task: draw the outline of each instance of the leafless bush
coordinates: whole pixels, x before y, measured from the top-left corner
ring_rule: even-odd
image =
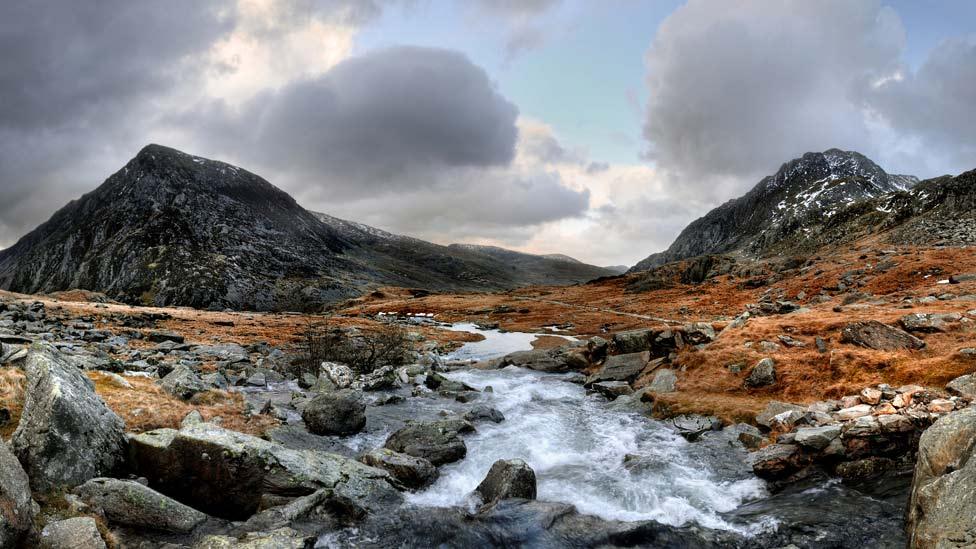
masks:
[[[314,317],[308,316],[303,327],[299,345],[299,356],[293,365],[293,374],[297,376],[307,373],[317,376],[320,363],[328,361],[345,364],[358,373],[369,373],[382,366],[389,365],[401,365],[407,362],[410,345],[403,328],[394,324],[385,324],[377,328],[354,333],[332,324],[328,320],[316,321]]]

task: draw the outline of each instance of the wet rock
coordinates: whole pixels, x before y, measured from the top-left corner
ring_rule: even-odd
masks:
[[[495,423],[499,423],[505,420],[504,415],[498,410],[492,407],[485,405],[475,406],[464,415],[464,419],[472,423],[478,421],[489,421]]]
[[[111,411],[95,392],[93,383],[56,351],[48,347],[34,347],[25,360],[27,383],[23,412],[19,425],[12,438],[12,448],[28,474],[33,490],[44,493],[60,486],[72,487],[95,477],[111,473],[124,461],[126,443],[123,421]]]
[[[512,365],[545,372],[559,372],[576,371],[586,368],[589,363],[575,346],[562,346],[549,349],[539,349],[510,353],[501,359],[499,365],[504,366]]]
[[[909,546],[913,548],[944,547],[964,547],[976,530],[976,514],[972,513],[976,505],[976,459],[972,459],[976,442],[976,408],[967,408],[941,417],[921,435],[909,503],[906,527],[910,537]]]
[[[847,482],[857,482],[874,479],[881,476],[894,467],[894,461],[888,458],[873,456],[863,459],[850,461],[839,463],[835,469],[835,474]]]
[[[184,400],[188,400],[198,393],[205,391],[208,388],[199,376],[189,367],[183,364],[178,365],[159,382],[161,387],[169,393]]]
[[[602,381],[623,381],[630,382],[634,380],[647,365],[650,360],[650,353],[646,351],[642,352],[616,355],[607,358],[602,368],[587,379],[587,385]]]
[[[426,459],[396,452],[386,448],[380,448],[366,453],[360,456],[359,460],[366,465],[387,471],[398,482],[407,489],[417,490],[425,488],[435,482],[440,474],[434,465]]]
[[[766,357],[759,361],[752,369],[744,382],[745,387],[755,388],[767,386],[775,384],[776,380],[775,361],[771,358]]]
[[[797,429],[794,441],[801,446],[814,450],[821,450],[827,447],[831,442],[839,437],[841,433],[841,426],[837,424],[817,427],[806,427]]]
[[[207,535],[194,545],[192,549],[307,549],[316,543],[317,536],[300,532],[288,527],[284,527],[266,532],[251,532],[239,537],[233,537],[225,535]]]
[[[471,391],[475,391],[474,388],[462,382],[452,380],[436,372],[432,372],[427,375],[424,383],[426,387],[432,390],[454,392]]]
[[[976,399],[976,375],[971,374],[967,374],[954,379],[946,385],[946,390],[951,394],[969,399]]]
[[[352,389],[343,389],[335,392],[318,394],[307,403],[302,413],[302,417],[309,431],[318,435],[331,435],[342,436],[354,434],[359,432],[366,426],[366,417],[365,413],[366,405],[362,398],[362,394]]]
[[[772,444],[754,452],[749,455],[749,462],[757,476],[766,479],[778,479],[786,477],[802,469],[806,464],[804,457],[798,445],[793,444]]]
[[[634,392],[629,383],[622,381],[605,381],[592,384],[590,388],[599,393],[609,400],[614,400],[619,397],[632,394]]]
[[[475,490],[480,495],[485,506],[492,506],[505,499],[518,498],[532,500],[536,499],[536,476],[533,470],[523,460],[517,459],[510,460],[499,460],[494,463],[484,479]]]
[[[615,349],[618,354],[625,354],[638,353],[650,350],[655,334],[654,330],[648,329],[638,329],[615,333],[612,338],[613,344]]]
[[[841,332],[841,342],[852,344],[876,350],[884,350],[888,351],[906,349],[920,349],[925,347],[925,342],[903,331],[873,320],[849,323]]]
[[[28,476],[17,459],[4,441],[0,439],[0,547],[12,547],[19,546],[32,529],[33,505]]]
[[[661,369],[656,372],[648,390],[654,393],[667,393],[674,392],[676,389],[677,377],[672,369]]]
[[[249,435],[224,429],[210,423],[202,423],[179,430],[161,429],[130,437],[131,465],[133,472],[148,478],[152,487],[211,515],[231,519],[245,519],[261,508],[285,503],[326,487],[347,501],[348,506],[365,511],[399,503],[401,498],[392,485],[393,480],[388,473],[337,455],[317,451],[295,450]]]
[[[447,420],[432,422],[412,423],[405,426],[391,435],[383,446],[389,449],[412,456],[426,459],[437,466],[457,461],[465,457],[467,449],[458,433],[474,431],[470,423]]]
[[[40,545],[42,549],[105,549],[106,545],[99,532],[95,520],[90,517],[77,517],[50,523],[44,527],[40,537]]]
[[[74,493],[94,508],[100,510],[111,523],[141,529],[158,530],[179,533],[188,533],[206,520],[206,515],[192,508],[182,504],[146,486],[134,481],[103,478],[95,478],[75,488]]]
[[[684,438],[692,442],[697,441],[705,432],[721,430],[722,426],[721,420],[714,416],[705,416],[694,414],[684,414],[670,419],[669,422],[678,432]]]

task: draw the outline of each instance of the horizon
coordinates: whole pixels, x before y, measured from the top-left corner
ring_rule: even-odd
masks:
[[[649,254],[664,250],[688,223],[747,191],[789,159],[835,147],[862,153],[887,172],[924,178],[972,170],[976,62],[975,5],[960,1],[927,5],[897,1],[830,2],[796,5],[741,1],[733,6],[701,1],[599,5],[553,0],[524,3],[278,2],[271,0],[241,0],[181,9],[144,3],[4,7],[0,37],[10,53],[2,64],[0,122],[0,249],[7,248],[70,201],[95,188],[150,142],[246,168],[292,195],[306,209],[433,242],[491,245],[538,255],[563,254],[596,266],[633,265]]]

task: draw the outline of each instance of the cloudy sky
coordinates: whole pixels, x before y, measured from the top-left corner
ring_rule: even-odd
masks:
[[[689,221],[746,190],[785,161],[808,151],[837,147],[862,151],[888,171],[928,177],[976,168],[976,3],[968,0],[599,1],[573,0],[216,0],[66,2],[35,0],[0,4],[0,234],[0,247],[8,246],[70,200],[96,187],[150,141],[240,165],[291,193],[307,208],[439,242],[489,243],[537,253],[566,253],[595,264],[630,264],[666,246]]]

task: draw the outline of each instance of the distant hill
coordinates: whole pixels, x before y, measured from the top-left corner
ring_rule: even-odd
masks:
[[[96,189],[63,207],[52,218],[0,253],[0,288],[27,293],[82,289],[102,292],[112,298],[131,303],[241,309],[266,309],[332,302],[357,295],[368,288],[384,285],[411,286],[440,291],[505,289],[530,284],[570,284],[610,273],[598,267],[501,250],[497,253],[434,244],[303,209],[291,196],[256,175],[226,163],[206,159],[158,145],[149,145]]]
[[[976,243],[973,202],[976,192],[972,183],[973,171],[954,178],[946,176],[921,182],[916,177],[889,174],[860,153],[831,149],[821,153],[809,153],[786,163],[774,174],[763,179],[745,195],[721,205],[686,227],[667,250],[653,254],[632,267],[630,271],[643,271],[674,261],[709,254],[729,254],[755,257],[809,253],[868,234],[884,232],[891,242],[936,243]]]

